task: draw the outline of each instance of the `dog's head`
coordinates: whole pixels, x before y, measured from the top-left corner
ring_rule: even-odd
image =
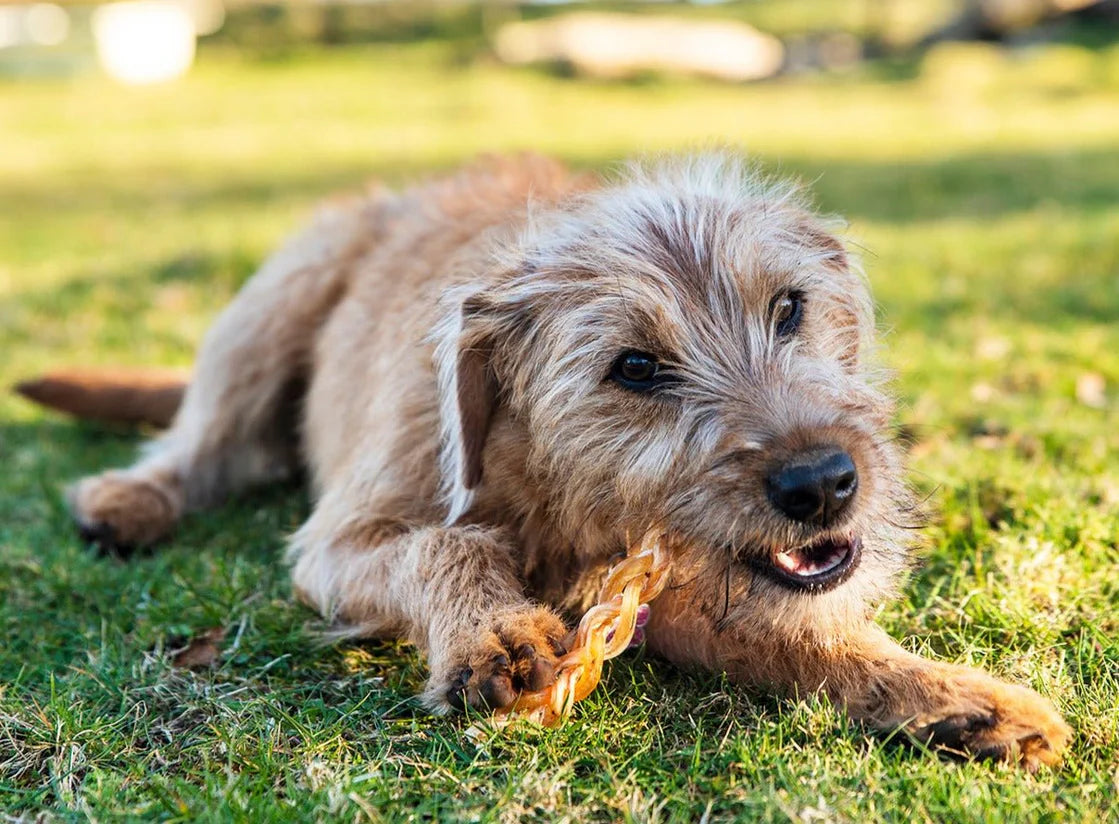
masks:
[[[794,187],[770,183],[732,155],[714,153],[631,170],[624,179],[534,218],[523,238],[488,286],[468,287],[445,325],[437,354],[443,403],[445,469],[452,521],[464,513],[484,475],[487,430],[498,409],[524,432],[524,471],[535,489],[546,489],[548,518],[574,543],[609,534],[617,543],[658,521],[720,564],[747,564],[773,596],[799,600],[843,589],[848,601],[875,602],[905,558],[895,528],[907,503],[897,452],[889,435],[892,402],[879,390],[873,367],[873,309],[864,279],[828,226],[808,210]]]

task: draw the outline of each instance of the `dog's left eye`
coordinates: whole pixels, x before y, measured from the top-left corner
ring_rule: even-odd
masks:
[[[773,301],[771,307],[771,313],[774,320],[776,336],[780,338],[787,338],[796,333],[800,326],[803,316],[804,298],[802,293],[798,291],[790,291],[777,296]]]
[[[665,381],[668,376],[656,356],[645,352],[629,351],[623,353],[614,361],[608,378],[629,390],[637,392],[649,392]]]

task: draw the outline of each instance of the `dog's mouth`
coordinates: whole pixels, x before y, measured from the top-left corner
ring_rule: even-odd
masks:
[[[859,537],[841,538],[828,538],[816,541],[798,548],[779,551],[767,557],[753,557],[750,563],[756,570],[776,582],[789,588],[817,593],[833,588],[843,582],[857,567],[861,554],[862,543]]]

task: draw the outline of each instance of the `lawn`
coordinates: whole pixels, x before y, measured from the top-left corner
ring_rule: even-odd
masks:
[[[186,821],[355,819],[869,821],[1119,821],[1119,206],[1119,53],[1047,50],[1011,63],[985,47],[937,53],[922,67],[889,67],[842,78],[801,78],[742,88],[668,79],[606,85],[506,69],[425,44],[345,49],[266,61],[204,51],[196,72],[174,86],[129,91],[95,78],[0,84],[0,385],[60,364],[186,364],[209,321],[266,252],[326,194],[375,176],[395,182],[458,163],[480,151],[530,147],[597,169],[631,153],[723,141],[749,148],[764,164],[812,183],[822,208],[848,217],[880,305],[884,360],[894,370],[914,482],[928,499],[929,523],[916,536],[924,563],[880,620],[911,649],[988,669],[1051,697],[1077,730],[1066,766],[1031,777],[1000,765],[949,764],[869,735],[818,699],[778,700],[707,675],[677,671],[638,652],[611,664],[605,683],[558,732],[519,730],[473,745],[460,718],[429,718],[412,699],[425,675],[415,652],[397,644],[318,645],[316,616],[293,603],[280,552],[309,506],[301,488],[267,489],[186,523],[161,552],[126,564],[94,557],[70,529],[59,492],[67,480],[131,458],[139,436],[70,422],[3,393],[0,401],[0,809],[12,816]],[[228,630],[223,653],[210,670],[175,669],[167,652],[184,637],[215,627]]]

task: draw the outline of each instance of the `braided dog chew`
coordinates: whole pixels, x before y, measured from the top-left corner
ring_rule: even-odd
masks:
[[[570,714],[575,703],[589,695],[600,681],[604,662],[617,656],[629,646],[636,628],[639,607],[657,597],[666,584],[670,567],[666,536],[662,529],[654,528],[648,531],[636,547],[631,547],[629,554],[611,569],[600,593],[599,602],[585,613],[578,627],[572,649],[556,664],[556,681],[544,690],[522,694],[511,707],[494,715],[492,722],[500,726],[517,718],[525,718],[550,727],[559,725]]]

